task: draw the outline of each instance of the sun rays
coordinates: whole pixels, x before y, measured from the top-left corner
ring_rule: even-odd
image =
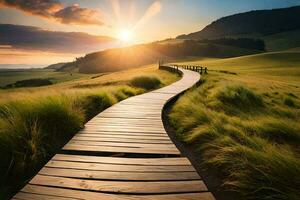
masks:
[[[137,18],[135,18],[136,14],[136,7],[135,3],[138,3],[135,1],[131,1],[131,3],[128,9],[122,9],[121,5],[119,0],[110,0],[110,2],[114,15],[114,21],[112,27],[112,28],[116,30],[114,31],[116,36],[114,37],[118,38],[121,43],[130,44],[137,43],[138,41],[136,37],[141,30],[143,25],[144,25],[160,12],[162,5],[160,1],[154,1],[145,11],[141,17]]]

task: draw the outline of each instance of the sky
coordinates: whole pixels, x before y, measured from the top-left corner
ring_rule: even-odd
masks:
[[[42,0],[0,0],[0,66],[13,66],[17,64],[36,65],[46,65],[57,62],[70,61],[77,57],[93,51],[102,50],[106,48],[132,44],[148,42],[170,38],[200,30],[213,21],[221,17],[246,11],[287,7],[300,5],[300,0],[187,0]]]

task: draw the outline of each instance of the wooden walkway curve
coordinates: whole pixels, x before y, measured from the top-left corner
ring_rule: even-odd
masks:
[[[162,120],[162,109],[168,100],[194,85],[201,78],[198,73],[180,68],[183,74],[182,79],[166,87],[144,94],[129,98],[107,109],[88,122],[83,129],[76,134],[63,148],[62,153],[55,155],[23,189],[12,198],[18,200],[33,200],[37,199],[58,200],[86,199],[91,200],[117,200],[126,199],[135,200],[139,199],[152,200],[197,200],[213,200],[214,198],[187,158],[181,157],[179,151],[169,138],[164,128]]]

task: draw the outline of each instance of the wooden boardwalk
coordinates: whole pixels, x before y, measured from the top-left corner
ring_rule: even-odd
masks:
[[[166,87],[141,95],[129,98],[107,109],[88,122],[83,129],[76,134],[63,148],[62,153],[55,155],[23,189],[13,197],[13,199],[24,200],[46,199],[65,200],[79,199],[98,200],[117,200],[126,199],[135,200],[139,199],[154,200],[213,200],[214,198],[187,158],[181,157],[179,151],[169,138],[164,128],[162,120],[162,109],[166,102],[176,95],[194,85],[200,78],[199,73],[182,69],[183,75],[182,79]]]

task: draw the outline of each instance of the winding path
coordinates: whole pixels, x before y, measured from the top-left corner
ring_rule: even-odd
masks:
[[[208,191],[206,186],[187,158],[182,156],[165,131],[162,120],[162,109],[168,100],[192,86],[200,79],[200,75],[196,72],[180,69],[183,74],[182,79],[166,87],[144,94],[129,98],[107,109],[88,122],[83,129],[76,134],[63,148],[62,152],[54,156],[24,188],[12,198],[20,200],[33,200],[37,199],[58,200],[86,199],[91,200],[121,200],[126,199],[135,200],[139,199],[152,200],[214,200],[213,195]]]

